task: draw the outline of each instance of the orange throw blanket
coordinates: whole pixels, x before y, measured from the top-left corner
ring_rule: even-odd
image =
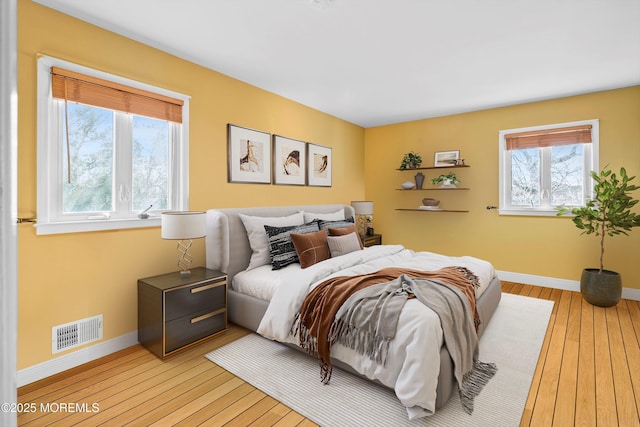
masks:
[[[329,333],[336,314],[344,302],[354,293],[372,285],[393,281],[403,274],[410,277],[434,280],[456,288],[463,292],[470,302],[474,317],[475,330],[479,328],[480,322],[476,307],[475,289],[478,285],[478,278],[468,269],[456,266],[443,268],[435,271],[424,271],[393,267],[385,268],[373,273],[355,276],[340,276],[329,279],[319,284],[307,295],[297,315],[292,328],[292,332],[299,335],[299,345],[310,354],[317,355],[321,369],[321,379],[325,384],[329,382],[332,369],[330,355],[332,343],[329,338]]]

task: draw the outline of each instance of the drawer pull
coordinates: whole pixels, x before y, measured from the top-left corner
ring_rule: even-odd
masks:
[[[191,319],[190,322],[192,324],[202,321],[217,315],[225,311],[222,309],[218,310],[199,316]]]
[[[192,288],[190,291],[192,294],[204,291],[217,287],[221,285],[220,283],[212,283],[214,284],[210,284],[196,288]]]

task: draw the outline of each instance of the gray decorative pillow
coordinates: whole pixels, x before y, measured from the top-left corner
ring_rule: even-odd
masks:
[[[319,221],[319,225],[320,229],[327,230],[330,228],[335,228],[333,229],[348,227],[354,225],[354,217],[350,217],[344,220],[337,220],[333,221],[321,220]]]
[[[299,262],[295,247],[291,239],[291,234],[305,234],[319,231],[318,221],[312,221],[312,222],[296,226],[290,226],[276,227],[265,225],[264,227],[268,237],[270,255],[271,259],[272,269],[275,270],[282,268],[290,264]]]
[[[354,251],[362,250],[360,238],[358,236],[355,232],[351,232],[351,233],[343,235],[337,236],[329,236],[327,239],[331,257],[336,257],[344,255]]]

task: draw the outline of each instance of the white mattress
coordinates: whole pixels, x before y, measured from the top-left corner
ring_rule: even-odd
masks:
[[[272,270],[272,265],[265,265],[249,270],[240,272],[234,276],[232,288],[241,293],[246,294],[265,301],[270,301],[276,289],[283,283],[290,279],[290,276],[299,274],[301,270],[300,264],[291,264],[279,270]]]
[[[376,271],[384,267],[397,266],[429,271],[434,270],[447,266],[463,266],[468,268],[478,276],[480,285],[476,291],[476,298],[481,295],[495,276],[495,270],[491,264],[486,261],[467,256],[459,257],[451,257],[429,252],[415,252],[398,245],[383,245],[370,247],[335,258],[328,259],[305,269],[300,268],[300,264],[291,264],[279,270],[272,270],[271,265],[266,265],[238,273],[234,277],[232,285],[233,289],[241,293],[246,294],[265,301],[270,301],[276,290],[281,286],[296,283],[306,283],[311,284],[334,275],[351,274],[364,274]]]

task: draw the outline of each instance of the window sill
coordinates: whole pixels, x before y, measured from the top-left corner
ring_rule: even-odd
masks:
[[[35,224],[37,235],[43,235],[71,233],[126,229],[157,227],[161,225],[161,219],[159,215],[158,217],[151,217],[147,219],[132,218],[128,219],[108,219],[92,220],[44,223],[39,222]]]
[[[541,209],[537,210],[525,209],[511,209],[499,208],[499,215],[520,216],[551,216],[555,217],[558,213],[558,211],[554,209]]]

